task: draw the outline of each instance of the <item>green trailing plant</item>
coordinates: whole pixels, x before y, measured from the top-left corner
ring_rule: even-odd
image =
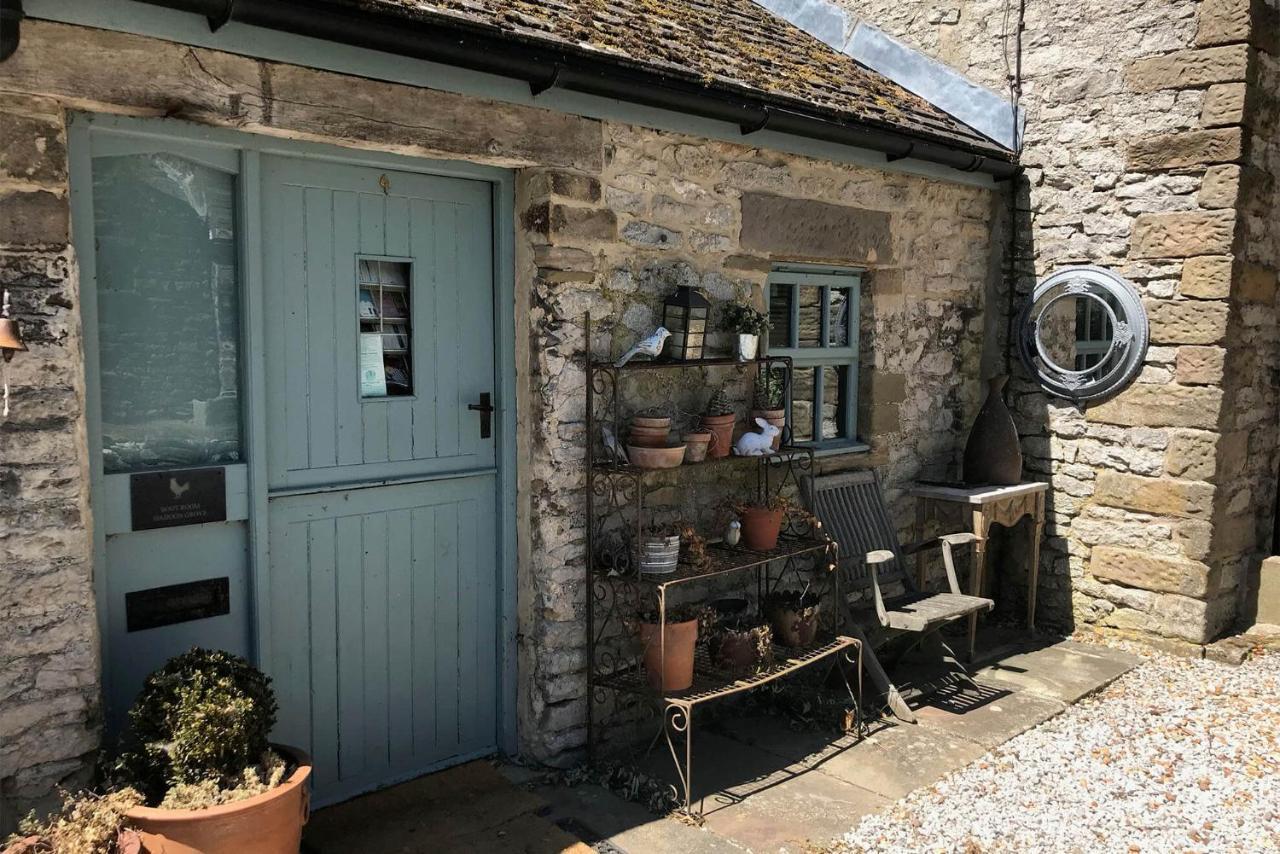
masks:
[[[753,402],[754,408],[758,410],[777,410],[783,408],[785,397],[785,371],[766,368],[762,366],[755,377]]]
[[[269,678],[240,657],[224,652],[195,648],[172,659],[148,677],[129,715],[128,747],[115,764],[110,775],[118,784],[136,786],[151,804],[160,804],[176,788],[176,799],[188,807],[199,799],[208,807],[210,798],[199,798],[197,793],[253,789],[283,775],[277,775],[267,737],[276,720],[277,706]]]
[[[734,408],[730,405],[728,395],[725,389],[722,387],[715,391],[709,400],[705,410],[705,415],[710,416],[721,416],[734,414]]]
[[[729,303],[722,307],[720,313],[720,325],[722,330],[729,333],[763,335],[772,327],[768,315],[746,304],[738,303]]]

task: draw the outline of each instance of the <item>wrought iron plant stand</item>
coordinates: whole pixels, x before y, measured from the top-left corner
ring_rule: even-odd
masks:
[[[604,730],[625,717],[659,716],[661,721],[650,747],[664,736],[679,778],[675,794],[687,814],[700,819],[701,808],[694,810],[693,781],[694,712],[697,706],[753,689],[818,664],[828,665],[828,678],[848,695],[844,729],[862,735],[862,648],[860,640],[839,634],[838,608],[825,608],[820,633],[812,645],[799,650],[774,643],[764,663],[750,672],[719,667],[702,642],[696,646],[693,685],[681,691],[657,690],[646,675],[642,649],[633,630],[640,614],[655,613],[664,671],[666,627],[674,599],[706,603],[718,586],[733,585],[749,593],[754,586],[756,609],[762,609],[767,596],[789,584],[817,592],[829,603],[839,602],[839,573],[830,571],[835,562],[835,541],[808,523],[788,518],[775,549],[763,552],[711,541],[701,564],[680,563],[675,572],[651,576],[640,572],[637,551],[651,514],[645,500],[647,487],[655,482],[688,484],[691,472],[722,466],[756,467],[756,501],[796,492],[802,479],[815,471],[813,450],[792,446],[789,426],[778,451],[761,457],[728,456],[666,470],[647,470],[621,462],[603,446],[600,427],[608,424],[614,437],[621,437],[620,380],[631,371],[770,368],[785,370],[785,390],[789,401],[793,368],[789,358],[764,356],[745,362],[730,358],[631,362],[622,367],[588,357],[586,402],[587,453],[586,470],[588,689],[587,732],[590,761],[597,759]],[[586,321],[586,353],[592,353],[590,317]],[[611,706],[614,720],[605,719],[601,712]]]

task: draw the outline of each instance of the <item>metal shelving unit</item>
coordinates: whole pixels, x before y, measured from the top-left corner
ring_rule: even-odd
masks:
[[[620,381],[627,372],[708,368],[739,369],[783,367],[788,401],[792,377],[791,359],[765,356],[746,362],[731,358],[632,362],[619,369],[610,362],[587,361],[587,516],[588,746],[593,759],[601,728],[608,722],[597,717],[597,710],[623,694],[639,704],[621,703],[625,709],[639,708],[661,713],[661,731],[655,739],[664,735],[679,777],[678,794],[687,813],[694,814],[692,793],[694,710],[699,705],[737,694],[823,663],[837,671],[849,699],[855,729],[861,731],[861,643],[856,639],[839,635],[833,607],[824,609],[825,625],[813,647],[799,650],[774,644],[771,661],[750,674],[717,667],[701,642],[695,654],[693,686],[683,691],[665,692],[652,689],[644,671],[643,652],[632,628],[641,613],[656,612],[662,639],[673,597],[704,601],[717,587],[753,588],[757,610],[767,595],[789,583],[839,597],[838,574],[828,570],[834,562],[834,543],[821,531],[789,519],[776,548],[765,553],[709,542],[704,565],[681,564],[673,574],[648,576],[638,572],[635,554],[650,514],[645,504],[646,489],[653,484],[675,482],[693,485],[699,473],[755,466],[757,501],[798,490],[803,477],[814,470],[813,450],[790,445],[790,425],[783,432],[781,450],[762,457],[727,457],[665,470],[649,470],[619,463],[604,449],[600,426],[607,423],[620,439],[622,423]],[[586,321],[587,353],[591,352],[590,317]]]

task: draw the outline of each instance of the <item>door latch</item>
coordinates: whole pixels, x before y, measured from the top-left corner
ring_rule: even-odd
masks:
[[[485,439],[490,438],[492,433],[492,413],[496,410],[492,404],[490,393],[481,393],[479,402],[467,405],[469,410],[476,411],[481,414],[480,421],[480,438]]]

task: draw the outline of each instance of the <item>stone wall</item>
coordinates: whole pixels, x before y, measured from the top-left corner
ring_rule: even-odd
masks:
[[[519,721],[521,750],[535,760],[568,761],[583,742],[585,667],[583,608],[584,315],[598,317],[598,354],[617,353],[657,322],[662,301],[677,283],[698,284],[714,299],[763,299],[762,288],[771,259],[865,265],[859,422],[871,453],[834,459],[825,465],[885,464],[891,496],[904,522],[910,518],[901,489],[927,465],[953,469],[967,423],[976,410],[989,292],[1000,285],[990,235],[1001,214],[989,190],[655,131],[273,63],[139,37],[27,20],[20,50],[0,67],[0,272],[33,350],[13,361],[14,413],[0,428],[0,541],[4,550],[0,592],[0,715],[0,826],[47,795],[55,783],[80,781],[97,744],[99,684],[77,271],[69,241],[65,125],[67,110],[163,116],[257,133],[428,157],[464,159],[517,170],[516,288],[519,464]],[[741,240],[743,216],[767,213],[775,203],[837,225],[838,244],[813,239],[798,221]],[[685,406],[704,403],[706,382],[684,388]],[[746,388],[734,386],[745,415]]]
[[[1022,60],[1026,182],[1017,198],[1021,242],[1006,271],[1024,297],[1034,280],[1063,265],[1088,262],[1114,268],[1138,286],[1151,318],[1152,346],[1139,382],[1110,402],[1082,409],[1042,395],[1015,366],[1009,396],[1023,435],[1027,472],[1052,483],[1051,514],[1042,568],[1041,621],[1066,628],[1078,621],[1201,644],[1234,623],[1269,534],[1275,499],[1276,446],[1275,207],[1274,9],[1250,0],[1152,0],[1123,4],[1091,0],[1054,0],[1027,5]],[[1016,5],[996,0],[908,4],[872,1],[846,4],[858,15],[1000,92],[1008,92],[1015,60]]]

